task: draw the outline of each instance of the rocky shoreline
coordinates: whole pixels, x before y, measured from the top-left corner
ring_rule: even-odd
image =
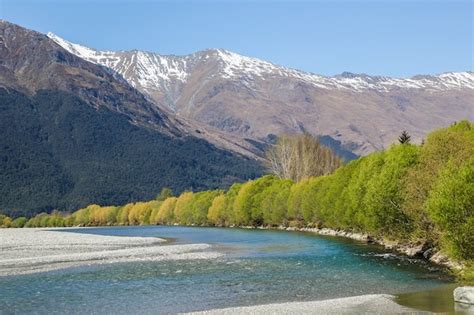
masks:
[[[307,232],[327,236],[343,237],[363,242],[380,245],[389,250],[395,251],[408,257],[420,259],[428,261],[434,264],[448,268],[453,271],[463,271],[464,265],[451,259],[435,248],[425,243],[408,243],[398,242],[381,238],[377,238],[365,233],[359,233],[341,230],[336,230],[328,228],[292,227],[279,226],[277,227],[257,227],[260,229],[272,229],[290,231]],[[254,227],[245,227],[249,229]]]

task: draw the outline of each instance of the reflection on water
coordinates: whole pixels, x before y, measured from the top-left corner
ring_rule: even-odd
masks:
[[[397,296],[396,301],[398,303],[409,307],[432,312],[441,313],[454,313],[454,309],[453,290],[458,286],[455,284],[451,284],[438,287],[434,289],[417,292],[412,292],[400,294]]]
[[[459,284],[448,284],[437,287],[433,289],[416,292],[403,293],[398,295],[395,300],[398,303],[405,306],[435,313],[450,314],[460,314],[458,315],[467,314],[474,314],[474,305],[470,305],[462,303],[455,303],[453,297],[453,292],[455,288],[459,286]]]
[[[226,254],[223,258],[207,261],[139,262],[74,268],[40,274],[0,278],[0,309],[18,313],[138,313],[170,313],[236,306],[295,301],[315,300],[375,293],[394,294],[432,289],[449,283],[449,278],[441,271],[428,264],[392,255],[380,247],[340,238],[316,236],[308,233],[214,228],[172,227],[122,227],[81,229],[76,232],[112,235],[157,237],[172,238],[174,244],[193,243],[211,243],[215,249]],[[422,295],[402,295],[398,299],[404,304],[419,302],[418,308],[424,309],[424,305],[431,303]]]

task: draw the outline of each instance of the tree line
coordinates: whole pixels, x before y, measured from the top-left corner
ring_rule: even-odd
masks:
[[[400,241],[428,243],[439,248],[452,258],[473,263],[474,259],[474,124],[464,121],[431,133],[421,145],[412,144],[408,141],[392,146],[387,150],[373,153],[342,166],[333,171],[321,171],[321,176],[302,176],[297,182],[293,176],[268,175],[242,183],[233,184],[228,190],[212,190],[197,192],[187,191],[175,197],[166,189],[154,200],[127,204],[122,206],[107,206],[91,205],[70,214],[57,212],[38,215],[28,220],[22,219],[25,227],[80,226],[168,224],[222,226],[265,226],[324,227],[368,233],[374,236]],[[11,218],[8,224],[13,225]]]

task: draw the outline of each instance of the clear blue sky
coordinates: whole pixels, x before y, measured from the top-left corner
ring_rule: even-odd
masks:
[[[326,75],[334,75],[344,71],[401,77],[421,74],[473,70],[473,0],[430,0],[418,1],[414,0],[278,1],[214,1],[204,0],[200,1],[104,0],[0,0],[1,18],[41,32],[51,31],[66,39],[98,49],[117,50],[139,49],[165,54],[183,55],[207,48],[223,48],[245,55],[256,57],[289,67]]]

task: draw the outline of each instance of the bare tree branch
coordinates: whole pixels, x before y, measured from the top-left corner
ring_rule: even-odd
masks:
[[[343,163],[329,148],[322,146],[318,139],[307,133],[300,135],[284,135],[279,137],[276,144],[267,150],[266,155],[268,162],[269,169],[276,175],[281,178],[291,179],[295,181],[300,181],[308,177],[324,175],[332,172]]]

